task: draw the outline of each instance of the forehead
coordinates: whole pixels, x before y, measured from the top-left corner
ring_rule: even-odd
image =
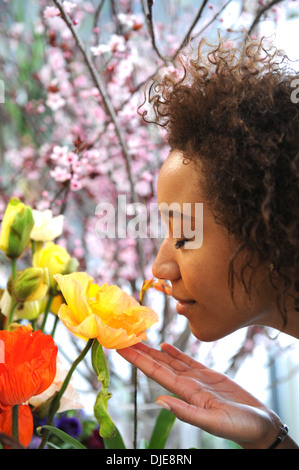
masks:
[[[167,203],[176,202],[182,204],[187,202],[191,203],[200,202],[204,202],[201,194],[200,175],[198,167],[191,161],[184,162],[182,153],[176,150],[171,152],[161,168],[158,179],[157,188],[158,201]]]

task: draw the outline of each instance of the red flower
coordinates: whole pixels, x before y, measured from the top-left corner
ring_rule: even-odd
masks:
[[[33,332],[31,327],[21,327],[12,332],[0,330],[0,340],[4,346],[4,362],[0,364],[0,432],[12,436],[12,411],[14,405],[21,405],[18,409],[18,427],[19,441],[24,447],[28,446],[31,440],[33,432],[33,419],[30,407],[24,403],[28,401],[31,397],[39,394],[46,390],[52,383],[55,377],[56,371],[56,358],[58,349],[54,342],[52,337],[44,334],[40,331]]]
[[[17,404],[21,405],[28,401],[31,397],[40,394],[50,386],[54,379],[56,372],[56,365],[57,347],[50,335],[46,335],[39,331],[32,332],[31,327],[21,327],[12,332],[4,330],[0,331],[0,340],[2,340],[4,345],[4,363],[0,363],[0,407],[13,406]]]
[[[29,405],[23,405],[19,406],[18,413],[18,427],[19,441],[24,447],[28,447],[31,441],[33,433],[33,418],[31,410]],[[12,406],[1,409],[0,407],[0,431],[5,434],[12,437]]]

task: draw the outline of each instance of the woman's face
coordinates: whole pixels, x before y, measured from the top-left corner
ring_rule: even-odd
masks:
[[[153,265],[153,273],[155,277],[171,280],[173,297],[182,301],[177,303],[177,311],[188,318],[191,330],[198,339],[204,341],[214,341],[242,327],[255,324],[274,326],[273,318],[280,322],[279,315],[275,316],[275,296],[268,280],[267,269],[258,273],[254,278],[257,290],[250,300],[242,285],[235,279],[233,303],[228,285],[228,267],[230,259],[237,245],[235,241],[224,227],[216,223],[207,203],[200,195],[200,176],[198,168],[191,162],[184,165],[181,152],[172,151],[162,167],[159,176],[157,189],[159,208],[167,227],[167,233]],[[189,227],[189,219],[184,219],[185,212],[183,203],[188,203],[192,210],[190,215],[194,217],[188,237],[184,236],[185,229]],[[181,214],[170,216],[168,221],[166,208],[174,207],[173,202],[181,209]],[[199,206],[203,207],[202,223],[199,219],[200,211],[196,212]],[[177,238],[178,232],[178,223],[181,228],[181,236]],[[190,242],[190,233],[195,232]]]

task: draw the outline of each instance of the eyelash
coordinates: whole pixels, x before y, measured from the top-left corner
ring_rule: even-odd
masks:
[[[184,239],[182,240],[177,240],[175,244],[175,248],[178,249],[185,245],[185,243],[189,241],[190,240]]]

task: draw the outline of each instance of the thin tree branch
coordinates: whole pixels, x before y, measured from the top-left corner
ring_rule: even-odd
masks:
[[[249,29],[247,35],[248,33],[248,37],[251,35],[254,29],[260,20],[260,19],[264,13],[270,9],[275,5],[282,2],[284,0],[272,0],[271,2],[261,8],[258,12]]]
[[[179,47],[172,57],[172,60],[174,60],[182,49],[187,43],[194,28],[201,17],[203,11],[205,7],[208,2],[208,0],[203,0],[202,4],[197,14],[189,28]]]
[[[146,13],[143,2],[141,2],[142,4],[143,11],[147,22],[153,48],[157,54],[160,59],[164,62],[168,61],[167,60],[160,52],[157,46],[156,41],[154,29],[153,20],[152,14],[153,0],[147,0],[147,4],[148,12]]]
[[[199,36],[201,36],[206,29],[212,24],[225,9],[232,0],[227,0],[227,2],[222,6],[220,10],[217,11],[210,21],[206,23],[200,31],[195,35],[194,35],[192,39],[194,39]]]
[[[93,31],[95,31],[98,26],[99,17],[102,9],[104,5],[105,0],[100,0],[100,1],[96,9],[94,14],[93,27]],[[95,33],[97,42],[99,41],[99,33],[97,30]]]
[[[106,0],[101,0],[95,11],[94,17],[94,21],[93,24],[94,28],[97,27],[100,14],[105,1]]]

